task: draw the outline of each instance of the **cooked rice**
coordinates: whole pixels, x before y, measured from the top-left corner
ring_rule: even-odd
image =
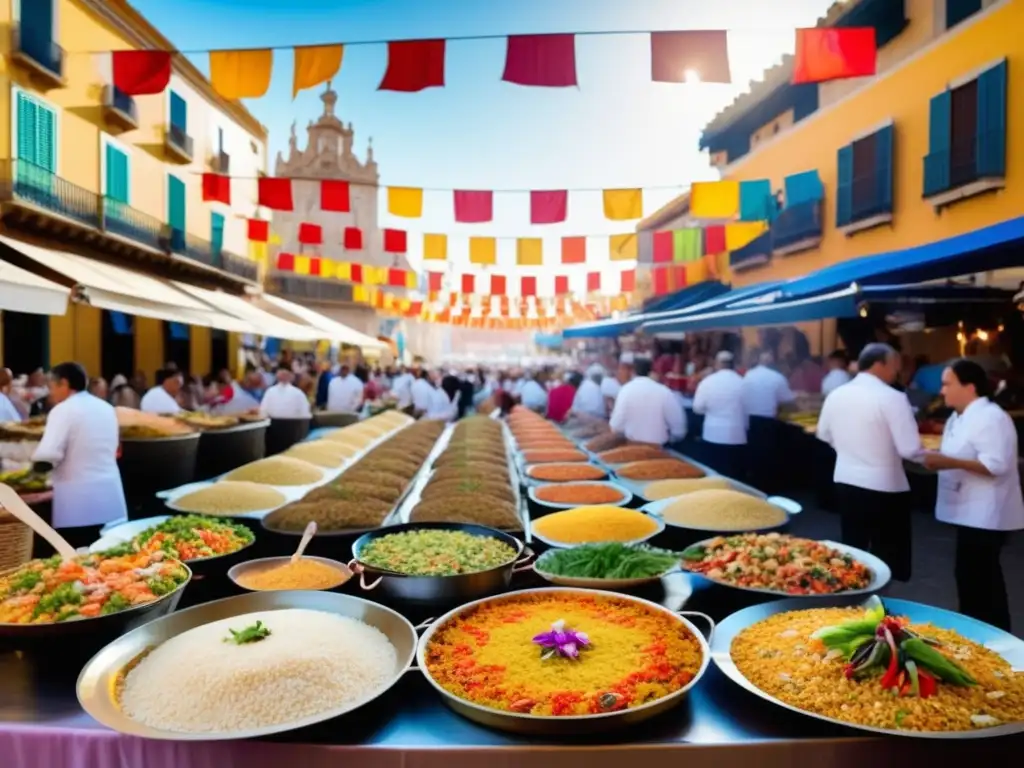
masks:
[[[709,489],[691,492],[666,506],[660,513],[666,522],[680,526],[709,531],[730,532],[764,529],[784,524],[789,519],[785,511],[763,500],[734,490]]]
[[[279,491],[258,483],[234,481],[221,481],[179,497],[173,503],[177,510],[193,513],[212,515],[229,515],[260,511],[277,507],[285,503],[287,498]]]
[[[225,480],[247,481],[266,485],[295,486],[312,484],[323,480],[323,470],[308,462],[287,456],[274,456],[255,461],[237,468],[225,476]]]
[[[705,477],[703,478],[681,479],[674,479],[655,481],[643,486],[643,497],[651,501],[671,498],[702,490],[717,489],[731,490],[733,486],[725,477]]]
[[[301,501],[286,505],[267,516],[263,521],[268,527],[285,531],[302,532],[310,521],[315,521],[321,531],[340,531],[376,527],[380,526],[393,508],[393,504],[377,499],[366,498],[352,501],[334,500]]]
[[[954,632],[929,625],[909,625],[916,632],[939,639],[946,654],[955,651],[955,658],[978,682],[977,686],[961,687],[939,682],[936,693],[926,699],[910,696],[897,696],[882,688],[878,676],[859,681],[846,679],[843,659],[831,658],[822,644],[809,636],[819,629],[864,617],[863,608],[825,608],[788,612],[769,617],[740,632],[731,643],[730,654],[741,673],[760,690],[798,709],[861,725],[917,731],[969,731],[982,727],[972,723],[971,716],[989,716],[1001,724],[1024,721],[1024,673],[1014,674],[1009,663],[994,652]]]
[[[396,649],[380,630],[349,617],[305,609],[287,609],[237,616],[196,627],[157,646],[126,675],[119,699],[125,713],[132,719],[155,728],[186,733],[231,733],[293,722],[365,700],[387,688],[399,670]],[[252,625],[261,620],[271,633],[261,641],[239,645],[224,640],[231,633]]]
[[[340,467],[348,457],[356,453],[355,449],[344,443],[333,443],[323,440],[299,443],[286,450],[282,455],[306,461],[319,467],[332,468]]]

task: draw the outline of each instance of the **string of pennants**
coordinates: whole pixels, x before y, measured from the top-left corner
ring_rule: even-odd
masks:
[[[794,83],[806,83],[875,75],[877,53],[875,30],[869,27],[795,29]],[[713,83],[732,83],[727,31],[722,30],[650,31],[651,81],[667,83],[686,83],[693,79]],[[635,33],[605,33],[510,35],[507,39],[502,81],[526,87],[578,88],[576,37]],[[447,42],[486,39],[486,35],[443,39],[387,41],[387,65],[377,90],[410,93],[446,86]],[[254,49],[208,50],[210,81],[215,91],[226,99],[260,98],[269,90],[275,66],[274,47]],[[168,87],[175,51],[163,50],[112,51],[113,86],[130,96],[159,94]],[[346,43],[281,47],[293,50],[292,96],[332,79],[341,71]]]

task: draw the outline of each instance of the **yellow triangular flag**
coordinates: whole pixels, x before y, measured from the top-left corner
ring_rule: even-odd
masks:
[[[690,215],[695,218],[710,219],[728,219],[736,216],[739,210],[739,181],[719,181],[717,182],[694,182],[691,187],[690,196]]]
[[[737,250],[748,244],[761,235],[767,230],[767,222],[761,221],[757,222],[740,222],[725,224],[726,250],[731,251]]]
[[[306,275],[310,275],[310,257],[308,256],[296,255],[294,259],[294,272],[297,274]]]
[[[342,64],[344,49],[343,45],[327,45],[323,46],[299,46],[294,48],[293,100],[301,90],[314,87],[331,79],[337,75]]]
[[[643,189],[636,189],[607,189],[603,191],[603,205],[605,217],[610,220],[627,220],[643,218]]]
[[[636,260],[638,257],[638,237],[636,233],[627,233],[629,234],[611,235],[609,238],[609,258],[613,261],[625,261]]]
[[[273,66],[273,49],[259,49],[257,50],[210,51],[210,80],[213,87],[220,95],[228,99],[259,98],[266,94],[270,84]]]
[[[423,201],[423,192],[422,188],[400,187],[388,187],[388,212],[393,215],[408,218],[418,218],[422,217]]]
[[[517,238],[517,266],[542,266],[543,262],[543,240],[540,238]]]
[[[418,277],[417,273],[411,270],[407,270],[405,274],[406,274],[406,288],[411,289],[416,289],[418,286]]]
[[[321,258],[321,277],[326,278],[334,278],[336,275],[337,262],[328,258]]]
[[[338,262],[336,266],[335,273],[336,278],[340,280],[351,281],[351,263],[347,262]]]
[[[470,237],[469,242],[469,259],[470,263],[480,265],[491,265],[496,264],[496,239],[492,237]]]
[[[447,260],[447,236],[443,234],[424,234],[423,238],[423,260]]]

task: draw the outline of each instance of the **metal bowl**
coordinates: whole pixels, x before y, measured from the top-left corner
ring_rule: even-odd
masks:
[[[925,739],[972,739],[991,738],[1024,732],[1024,721],[966,731],[928,732],[891,729],[855,724],[807,711],[786,703],[764,692],[745,677],[732,660],[730,651],[733,640],[740,632],[769,617],[781,613],[808,609],[807,602],[797,598],[759,604],[733,613],[720,624],[711,643],[711,653],[716,665],[731,680],[758,697],[775,705],[812,718],[859,731]],[[913,623],[927,623],[952,630],[1000,655],[1018,669],[1024,669],[1024,640],[975,619],[947,610],[909,601],[885,598],[885,607],[894,614],[908,617]],[[845,597],[837,594],[831,601],[831,606],[854,606],[863,603],[863,597]]]
[[[621,493],[622,497],[619,501],[611,502],[602,502],[602,505],[611,506],[626,506],[632,501],[633,495],[631,491],[618,483],[606,481],[577,481],[562,483],[547,483],[532,485],[528,488],[527,493],[530,500],[539,506],[555,510],[571,509],[582,505],[578,503],[573,504],[549,502],[537,498],[536,492],[546,487],[560,487],[574,485],[601,486],[612,488]]]
[[[274,591],[249,594],[206,603],[154,621],[120,637],[105,647],[86,664],[77,680],[77,695],[82,708],[99,723],[120,733],[147,738],[180,741],[210,741],[258,737],[293,730],[331,719],[355,710],[384,694],[411,665],[416,649],[416,631],[407,619],[386,607],[352,596],[316,591]],[[326,612],[357,619],[383,632],[397,651],[397,663],[389,684],[367,697],[347,702],[343,705],[299,720],[258,729],[223,733],[182,733],[153,728],[130,718],[121,710],[116,694],[118,677],[129,663],[148,650],[189,630],[208,623],[250,613],[293,608],[299,608]]]
[[[840,596],[869,595],[880,591],[891,581],[891,570],[885,562],[871,553],[840,543],[821,539],[820,543],[850,556],[864,565],[870,570],[872,577],[868,586],[860,589],[824,594],[793,595],[789,593],[771,589],[741,586],[710,578],[704,574],[688,570],[684,565],[681,569],[687,574],[707,581],[717,586],[741,591],[804,600],[815,600],[830,599]],[[690,545],[691,547],[708,544],[714,538],[708,538]]]
[[[610,590],[618,590],[634,588],[659,581],[670,574],[679,571],[678,563],[664,572],[655,576],[613,579],[563,576],[550,573],[544,570],[545,561],[555,550],[550,550],[539,557],[533,565],[533,571],[546,581],[554,585],[589,589]]]
[[[228,579],[241,589],[251,592],[266,592],[279,590],[261,590],[248,587],[239,581],[240,576],[261,572],[285,565],[290,562],[292,555],[262,558],[237,563],[227,571]],[[311,556],[304,556],[303,559],[312,560],[327,566],[338,569],[341,579],[336,585],[313,591],[328,591],[336,589],[342,586],[352,578],[352,573],[347,565],[341,562],[326,558]]]
[[[360,575],[360,587],[367,591],[377,589],[389,597],[406,602],[422,604],[459,604],[506,590],[511,582],[512,575],[532,557],[533,553],[518,539],[504,532],[483,526],[470,524],[436,522],[402,524],[372,531],[361,536],[352,545],[353,560],[350,564],[351,569]],[[369,543],[383,536],[414,530],[432,530],[461,531],[472,535],[496,539],[512,547],[517,555],[504,564],[484,571],[446,576],[415,576],[387,570],[367,563],[361,559],[361,553]]]
[[[687,692],[700,680],[707,668],[710,658],[709,646],[700,632],[685,616],[702,617],[710,626],[709,636],[714,636],[714,622],[710,617],[698,612],[674,612],[658,604],[635,597],[619,594],[614,598],[635,603],[666,615],[697,639],[702,652],[702,661],[692,680],[678,691],[634,708],[601,714],[562,716],[542,716],[499,710],[473,703],[458,697],[446,690],[433,679],[426,667],[426,650],[434,634],[451,620],[481,605],[516,599],[524,595],[539,594],[559,594],[607,599],[609,595],[594,590],[565,588],[540,588],[520,591],[475,601],[454,609],[432,623],[423,634],[417,650],[417,663],[427,680],[453,710],[467,718],[483,725],[510,732],[533,735],[560,735],[601,732],[633,725],[653,717],[681,703]]]

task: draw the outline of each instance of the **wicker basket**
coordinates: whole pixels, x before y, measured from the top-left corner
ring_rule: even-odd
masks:
[[[32,559],[33,541],[33,532],[31,528],[3,509],[0,509],[0,572],[19,567]]]

